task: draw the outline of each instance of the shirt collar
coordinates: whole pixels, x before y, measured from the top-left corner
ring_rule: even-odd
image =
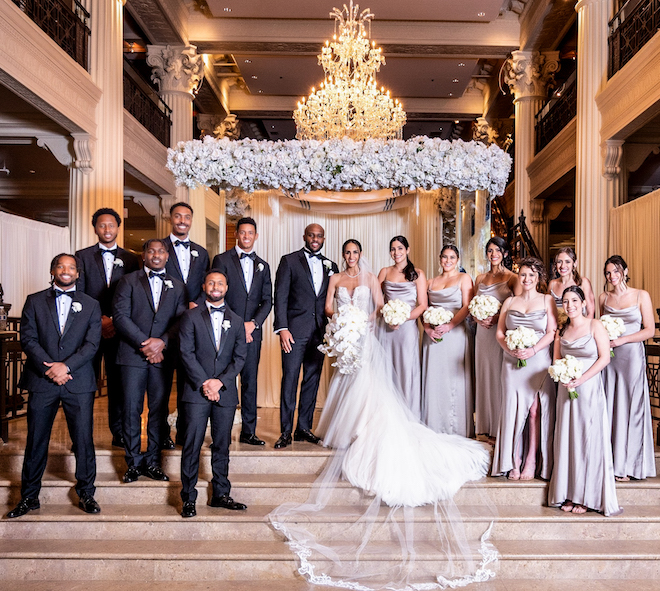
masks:
[[[98,245],[100,250],[106,251],[113,250],[117,248],[118,248],[116,241],[111,247],[107,247],[103,245],[99,242]]]
[[[172,242],[173,246],[177,240],[183,241],[183,242],[191,240],[190,239],[188,234],[185,238],[180,238],[171,233],[169,237],[171,242]]]
[[[154,270],[149,268],[145,265],[143,268],[143,270],[147,276],[148,278],[150,272],[153,271],[157,273],[166,273],[166,269],[164,268],[160,270]]]
[[[237,245],[236,244],[235,249],[236,251],[240,258],[241,253],[250,254],[255,251],[253,249],[249,251],[246,251],[242,249]]]
[[[206,306],[210,313],[211,306],[212,307],[218,307],[222,305],[226,305],[226,301],[225,303],[224,299],[222,303],[216,302],[217,303],[212,303],[207,300],[205,300],[205,302]]]
[[[72,287],[68,289],[64,289],[60,287],[55,284],[53,284],[53,290],[61,291],[62,292],[67,293],[74,292],[76,291],[76,287],[75,285]]]

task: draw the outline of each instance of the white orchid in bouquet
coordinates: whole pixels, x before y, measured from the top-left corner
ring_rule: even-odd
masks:
[[[528,327],[520,326],[515,329],[506,331],[505,340],[508,349],[512,351],[526,349],[534,346],[538,342],[540,338],[534,330]],[[525,367],[527,364],[526,360],[522,359],[518,359],[517,364],[517,368]]]
[[[580,378],[583,374],[583,362],[572,355],[568,355],[558,360],[548,368],[548,373],[555,382],[560,382],[565,386],[572,380]],[[577,390],[573,389],[568,389],[569,399],[577,399],[578,395]]]
[[[454,318],[454,313],[440,306],[433,306],[424,311],[423,316],[423,321],[434,327],[449,323]],[[434,339],[435,343],[440,342],[444,339],[440,338],[441,339]]]
[[[468,306],[468,310],[473,317],[479,321],[483,321],[497,314],[501,307],[501,302],[492,296],[486,295],[478,295],[473,297]]]
[[[399,299],[391,299],[381,308],[381,313],[386,323],[391,326],[399,326],[405,323],[410,318],[411,306],[405,302]]]
[[[362,366],[362,357],[363,337],[366,333],[368,324],[368,316],[366,312],[353,305],[346,304],[339,307],[338,312],[334,314],[326,327],[324,338],[324,343],[318,346],[318,350],[330,357],[337,357],[337,361],[331,365],[337,367],[341,374],[352,374]]]
[[[622,319],[611,315],[604,315],[600,317],[600,319],[608,334],[610,342],[623,335],[625,331],[625,325]],[[610,347],[610,353],[611,357],[615,357],[614,349]]]

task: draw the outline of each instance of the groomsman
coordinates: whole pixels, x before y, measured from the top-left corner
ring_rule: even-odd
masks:
[[[122,219],[115,210],[108,208],[100,208],[92,215],[92,224],[99,243],[74,253],[81,261],[80,277],[78,281],[78,289],[97,300],[101,306],[102,320],[102,338],[100,348],[95,360],[95,370],[98,381],[102,357],[104,359],[107,384],[108,413],[109,425],[113,437],[111,445],[124,448],[122,425],[123,392],[118,368],[115,363],[119,341],[112,319],[112,301],[117,283],[122,277],[139,269],[139,259],[132,253],[118,246],[116,241]]]
[[[144,243],[143,252],[144,268],[123,277],[117,285],[113,303],[113,321],[121,340],[117,356],[124,392],[123,430],[128,468],[122,480],[127,483],[136,481],[141,473],[155,480],[169,480],[162,470],[160,448],[163,430],[162,422],[167,418],[167,407],[171,385],[171,373],[167,366],[174,362],[176,351],[170,353],[168,346],[174,343],[179,318],[186,308],[185,285],[164,271],[168,255],[163,239],[150,239]],[[141,417],[146,389],[149,410],[147,427],[148,443],[146,453],[141,453]]]
[[[282,365],[283,371],[280,408],[281,422],[281,435],[274,447],[279,449],[291,444],[294,412],[296,405],[296,394],[301,365],[303,370],[303,376],[300,392],[297,427],[293,436],[294,440],[318,443],[319,439],[311,431],[317,394],[324,357],[317,347],[322,342],[327,319],[324,312],[325,300],[330,276],[338,271],[338,266],[320,253],[324,243],[324,230],[319,224],[310,224],[305,230],[303,238],[305,245],[303,249],[282,257],[276,274],[275,293],[275,332],[279,334],[282,351]]]
[[[21,345],[27,357],[19,386],[29,391],[27,418],[28,432],[22,474],[21,499],[17,506],[6,515],[10,518],[19,517],[40,507],[39,498],[42,477],[46,467],[49,442],[53,424],[61,401],[69,430],[76,462],[76,491],[79,496],[79,507],[88,513],[99,513],[101,509],[94,498],[96,470],[95,453],[93,439],[93,407],[96,384],[93,362],[101,339],[101,310],[97,301],[76,289],[78,274],[78,262],[74,255],[60,254],[51,261],[52,288],[27,296],[21,320]]]
[[[186,311],[182,316],[180,330],[180,355],[187,374],[182,402],[186,422],[181,463],[182,498],[183,504],[182,517],[192,517],[196,515],[195,505],[197,496],[196,486],[198,478],[200,450],[203,444],[209,416],[211,421],[212,445],[212,498],[209,505],[234,510],[243,510],[247,507],[229,497],[230,485],[228,478],[229,450],[233,421],[238,399],[236,379],[245,362],[247,351],[243,319],[232,311],[224,300],[228,287],[226,276],[214,269],[206,274],[203,286],[205,301],[195,308]]]
[[[220,270],[227,278],[232,287],[226,295],[226,300],[233,311],[243,318],[247,348],[247,357],[241,373],[241,407],[242,429],[240,436],[240,442],[252,445],[263,446],[265,442],[256,436],[257,408],[257,378],[262,339],[262,327],[272,307],[272,287],[269,264],[254,253],[254,244],[258,237],[256,222],[251,218],[247,217],[239,220],[236,225],[235,235],[238,245],[214,258],[212,268]]]
[[[178,202],[170,207],[170,219],[172,227],[171,234],[164,241],[168,251],[169,257],[166,267],[166,272],[185,284],[187,303],[189,307],[195,307],[197,301],[202,293],[202,285],[205,274],[209,269],[209,258],[207,250],[199,244],[190,241],[189,234],[193,218],[193,209],[188,203]],[[184,371],[181,363],[177,361],[176,365],[177,373],[177,408],[178,412],[177,425],[177,443],[182,445],[184,424],[180,402],[185,380]],[[174,449],[174,444],[170,436],[170,429],[166,419],[163,424],[164,430],[162,437],[162,449]],[[173,372],[174,367],[169,371]]]

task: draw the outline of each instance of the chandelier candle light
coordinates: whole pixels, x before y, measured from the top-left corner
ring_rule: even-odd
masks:
[[[401,138],[406,116],[398,100],[393,100],[384,87],[378,88],[375,75],[386,62],[381,48],[377,48],[367,32],[365,25],[370,23],[374,16],[368,8],[359,13],[359,5],[354,5],[352,0],[348,7],[344,4],[343,11],[336,8],[329,15],[335,19],[335,32],[333,42],[327,41],[318,59],[325,72],[325,77],[318,90],[314,88],[308,98],[303,98],[294,112],[298,139],[323,140],[346,137],[356,140]]]

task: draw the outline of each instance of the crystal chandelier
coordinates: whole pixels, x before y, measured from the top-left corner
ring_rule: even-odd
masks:
[[[314,88],[308,98],[303,97],[293,115],[297,128],[296,138],[322,140],[334,138],[348,137],[355,140],[401,138],[406,116],[398,100],[393,100],[385,89],[377,87],[376,74],[385,63],[381,48],[376,47],[375,42],[371,42],[365,26],[375,16],[367,9],[359,13],[359,7],[351,0],[348,8],[345,4],[342,11],[336,8],[329,15],[335,18],[335,34],[331,43],[327,40],[318,59],[326,75],[318,90]]]

